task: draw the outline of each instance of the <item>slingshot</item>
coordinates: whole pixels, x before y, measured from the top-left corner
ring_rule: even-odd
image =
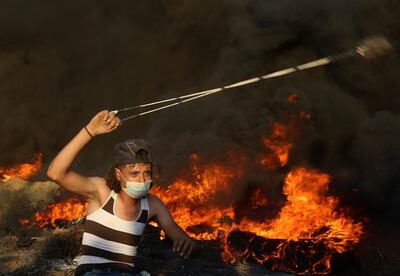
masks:
[[[372,36],[365,39],[355,48],[342,53],[325,57],[303,64],[291,67],[265,75],[260,76],[237,82],[220,87],[193,93],[171,98],[134,106],[111,111],[115,114],[131,110],[135,110],[158,105],[160,106],[149,110],[140,112],[122,119],[122,122],[141,116],[159,111],[192,101],[237,87],[244,86],[267,79],[275,78],[290,74],[299,71],[301,71],[341,61],[353,57],[361,57],[367,59],[372,59],[390,52],[393,48],[386,38],[382,36]]]

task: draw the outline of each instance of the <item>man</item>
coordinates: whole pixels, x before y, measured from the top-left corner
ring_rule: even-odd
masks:
[[[150,147],[147,142],[137,139],[131,139],[119,144],[115,148],[115,163],[107,179],[100,177],[85,177],[69,169],[76,156],[89,141],[98,135],[112,132],[122,123],[115,113],[104,110],[95,115],[90,121],[58,154],[50,164],[47,173],[50,178],[69,191],[88,197],[87,215],[82,243],[82,255],[75,275],[93,275],[107,273],[101,275],[137,275],[137,270],[134,265],[134,260],[139,240],[149,219],[154,218],[173,242],[173,250],[186,258],[191,254],[195,247],[194,241],[176,224],[163,202],[154,195],[148,194],[152,181],[152,166],[150,154]]]

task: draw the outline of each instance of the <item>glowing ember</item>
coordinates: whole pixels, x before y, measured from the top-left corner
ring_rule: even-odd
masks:
[[[34,227],[34,223],[33,223],[28,219],[21,219],[20,218],[19,223],[27,228],[32,228],[33,225]]]
[[[22,163],[10,168],[0,167],[0,182],[5,182],[12,178],[16,178],[15,177],[26,180],[27,179],[34,175],[41,169],[42,165],[43,155],[40,153],[35,155],[34,160],[32,163]]]
[[[299,96],[295,93],[291,93],[293,94],[288,95],[287,100],[287,102],[293,102],[297,101],[298,97]]]
[[[311,114],[307,112],[301,111],[299,115],[300,118],[304,120],[307,120],[311,118]]]
[[[20,224],[25,225],[29,225],[30,223],[31,222],[27,219],[21,219],[19,220]]]
[[[73,197],[63,202],[52,204],[48,206],[48,210],[43,212],[37,212],[35,215],[36,222],[38,226],[42,228],[48,225],[50,225],[55,228],[58,227],[57,222],[64,221],[74,221],[85,216],[86,212],[87,202],[82,202],[75,197]]]

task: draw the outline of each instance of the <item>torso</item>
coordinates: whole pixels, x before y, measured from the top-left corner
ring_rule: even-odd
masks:
[[[122,268],[122,269],[134,269],[134,258],[136,256],[137,246],[149,218],[149,204],[147,198],[138,199],[136,206],[127,210],[125,213],[123,203],[121,199],[118,199],[118,194],[111,190],[106,200],[103,201],[100,197],[100,200],[92,200],[89,202],[91,210],[88,212],[85,223],[85,231],[82,239],[82,254],[77,271],[78,274],[87,269],[96,268],[101,266]],[[98,208],[96,208],[100,202],[101,199],[103,202]],[[116,254],[112,252],[120,252]]]

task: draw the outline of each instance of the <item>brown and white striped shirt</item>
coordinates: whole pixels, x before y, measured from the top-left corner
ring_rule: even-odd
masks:
[[[139,242],[148,220],[148,216],[149,208],[147,198],[143,197],[140,202],[140,209],[138,217],[134,220],[130,221],[119,218],[115,215],[115,204],[118,194],[112,190],[108,199],[103,206],[91,214],[87,215],[85,225],[85,229],[82,241],[82,254],[75,275],[80,275],[93,269],[109,268],[127,271],[134,271],[134,260],[136,255]]]

